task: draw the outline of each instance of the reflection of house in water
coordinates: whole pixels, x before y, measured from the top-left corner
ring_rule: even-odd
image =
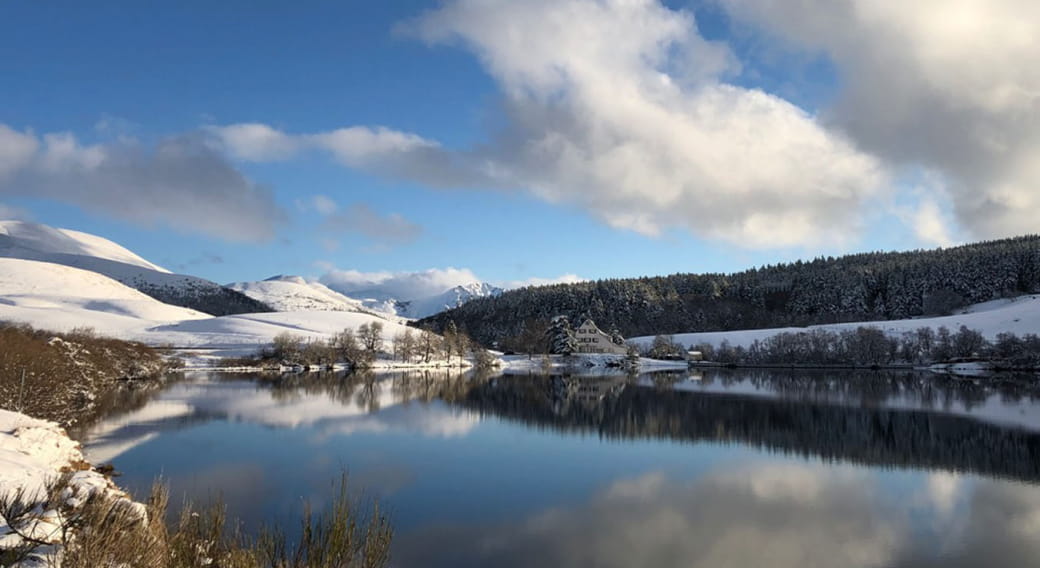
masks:
[[[873,404],[849,404],[816,396],[813,391],[821,387],[820,380],[807,381],[804,373],[757,376],[756,387],[785,396],[758,396],[736,391],[713,392],[629,382],[625,377],[517,377],[470,389],[458,403],[465,408],[568,431],[595,432],[609,439],[654,438],[729,444],[739,443],[785,453],[878,466],[962,472],[1040,482],[1040,431],[1034,428],[1013,427],[940,411],[927,405],[921,408],[886,407],[875,402],[890,396],[901,399],[917,388],[922,395],[970,398],[977,387],[966,382],[940,383],[924,381],[912,373],[898,378],[864,377],[864,381],[834,380],[833,384],[847,394],[850,387],[872,383],[878,390],[864,391]],[[707,373],[701,381],[710,382],[717,380]]]
[[[612,337],[599,329],[591,319],[587,319],[575,330],[575,334],[578,344],[577,353],[604,353],[622,355],[627,354],[627,346],[623,343],[615,343]]]
[[[599,404],[603,399],[609,395],[617,394],[624,386],[627,378],[623,375],[613,375],[615,376],[579,377],[565,377],[561,379],[565,386],[564,395],[568,400],[576,402],[585,406],[592,407]]]

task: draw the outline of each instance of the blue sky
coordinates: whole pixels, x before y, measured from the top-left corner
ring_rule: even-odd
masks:
[[[958,15],[994,25],[966,26],[931,0],[909,7],[883,2],[852,10],[815,0],[785,7],[770,0],[714,0],[660,3],[652,0],[309,2],[39,2],[11,0],[0,6],[0,213],[106,236],[167,267],[220,281],[253,280],[281,273],[347,278],[453,267],[493,283],[735,270],[784,260],[866,250],[916,248],[1035,231],[1038,125],[1033,106],[1040,80],[1029,70],[1036,47],[992,32],[1023,20],[1030,7],[1010,0],[989,3],[960,0]]]

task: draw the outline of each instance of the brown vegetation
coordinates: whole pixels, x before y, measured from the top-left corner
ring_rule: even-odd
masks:
[[[359,504],[349,498],[345,476],[339,484],[337,496],[327,512],[318,515],[307,510],[301,522],[300,537],[291,543],[279,530],[263,530],[258,538],[249,539],[235,529],[239,525],[227,522],[224,507],[218,504],[199,511],[189,504],[184,506],[177,522],[171,525],[164,524],[169,497],[166,488],[156,483],[144,508],[112,492],[97,491],[73,508],[65,498],[69,477],[64,475],[49,486],[47,496],[39,499],[17,492],[0,498],[0,517],[11,527],[24,533],[21,546],[0,550],[0,564],[7,565],[31,558],[46,562],[54,544],[61,547],[61,565],[66,568],[95,568],[101,566],[120,566],[130,568],[192,568],[200,566],[219,568],[374,568],[388,565],[392,530],[388,517],[375,504],[369,514],[361,513]],[[44,521],[45,511],[59,511],[61,521],[48,539],[32,535],[31,528]]]
[[[95,413],[100,398],[117,388],[122,380],[156,377],[169,370],[171,365],[154,350],[143,344],[99,337],[90,329],[82,328],[66,333],[57,333],[34,329],[27,325],[0,324],[0,407],[19,411],[38,418],[55,421],[65,426],[81,422]]]

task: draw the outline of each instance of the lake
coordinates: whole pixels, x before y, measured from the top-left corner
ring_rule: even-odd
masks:
[[[121,485],[142,497],[157,475],[170,484],[173,504],[184,496],[198,503],[221,498],[249,532],[263,524],[284,523],[291,532],[306,502],[318,509],[329,502],[344,470],[352,491],[389,509],[395,529],[392,566],[788,566],[1040,566],[1040,390],[1033,379],[995,378],[970,380],[906,372],[717,370],[637,376],[450,375],[439,373],[376,375],[308,374],[294,376],[194,374],[149,397],[135,396],[135,410],[113,414],[87,433],[88,459],[115,464]]]

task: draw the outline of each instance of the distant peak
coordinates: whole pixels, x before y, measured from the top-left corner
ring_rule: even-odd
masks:
[[[266,282],[288,282],[300,284],[308,284],[307,280],[301,276],[291,275],[276,275],[263,280]]]

